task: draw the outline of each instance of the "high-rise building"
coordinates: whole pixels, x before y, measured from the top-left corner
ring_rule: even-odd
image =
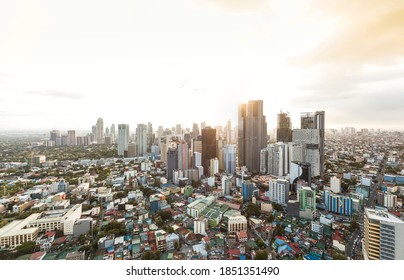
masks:
[[[76,141],[75,130],[68,130],[67,139],[67,146],[74,146],[76,145]]]
[[[175,128],[175,134],[178,135],[182,135],[182,125],[181,124],[177,124]]]
[[[273,178],[269,180],[269,188],[267,192],[264,194],[269,198],[271,202],[274,202],[279,204],[286,205],[289,199],[289,183],[287,180],[283,179],[277,179]]]
[[[136,142],[138,146],[138,153],[141,157],[142,156],[147,153],[147,125],[143,124],[138,124],[136,130]]]
[[[323,194],[323,199],[326,209],[330,212],[336,213],[340,215],[342,215],[351,216],[353,211],[352,206],[352,198],[347,196],[332,193],[331,191],[327,190],[325,190]]]
[[[95,125],[92,126],[91,142],[96,142],[97,128],[97,126]]]
[[[303,187],[297,190],[297,196],[299,203],[299,215],[302,219],[303,218],[311,220],[313,219],[313,215],[316,209],[316,192],[309,187]]]
[[[280,142],[291,142],[292,140],[292,127],[291,120],[289,114],[289,113],[281,111],[278,115],[277,122],[277,141]]]
[[[50,133],[50,140],[53,141],[54,141],[55,146],[60,146],[61,144],[61,140],[60,131],[58,130],[52,130]]]
[[[102,117],[97,119],[96,128],[96,140],[97,144],[104,144],[104,126]]]
[[[116,137],[115,124],[112,124],[110,129],[111,139],[112,137],[112,142],[115,143]]]
[[[205,176],[209,175],[209,170],[210,160],[217,157],[216,136],[216,129],[214,129],[210,127],[205,127],[202,131],[202,165],[204,169]]]
[[[305,157],[304,161],[311,164],[311,177],[321,176],[321,164],[320,157],[321,159],[320,150],[320,129],[294,129],[293,132],[293,142],[295,143],[304,145]]]
[[[225,146],[224,147],[224,169],[227,174],[235,174],[236,170],[236,145],[227,145]]]
[[[341,179],[340,179],[335,176],[333,176],[332,178],[331,176],[330,183],[330,187],[331,191],[337,194],[341,192]]]
[[[404,222],[395,216],[386,211],[382,211],[368,208],[365,208],[364,219],[364,260],[404,260]]]
[[[259,192],[259,190],[253,183],[247,182],[243,182],[242,185],[242,192],[243,202],[250,202],[253,196],[258,196]]]
[[[260,173],[264,174],[268,174],[278,176],[284,176],[289,173],[289,152],[288,145],[282,142],[277,143],[269,145],[265,148],[261,150],[260,155]]]
[[[178,144],[178,169],[184,171],[189,168],[189,159],[188,144],[183,140],[182,142]]]
[[[319,170],[320,176],[323,176],[324,174],[325,154],[324,156],[325,138],[325,112],[323,111],[317,111],[313,113],[311,112],[307,113],[301,113],[301,129],[315,129],[319,130],[319,141],[318,145],[319,155],[319,166],[320,164]]]
[[[209,175],[212,177],[219,172],[219,162],[218,158],[213,158],[210,160],[209,169]]]
[[[178,169],[178,151],[176,147],[169,147],[167,151],[167,176],[168,180],[172,182],[173,180],[173,171]]]
[[[242,104],[239,106],[238,121],[238,152],[239,166],[246,166],[250,171],[259,172],[260,166],[260,153],[261,149],[265,148],[267,144],[267,125],[265,116],[263,114],[263,100],[256,100],[254,101],[250,101],[246,104]]]
[[[200,134],[199,127],[197,123],[193,123],[192,132],[192,138],[196,139],[199,135],[200,137]]]
[[[152,124],[151,122],[148,122],[147,129],[147,152],[151,152],[151,147],[153,143],[154,139],[153,129]]]
[[[125,155],[125,151],[128,151],[129,135],[129,124],[118,124],[118,156],[123,156]]]
[[[193,155],[193,167],[201,166],[202,164],[202,156],[200,152],[194,152]]]
[[[231,181],[231,177],[225,176],[223,176],[221,180],[223,194],[226,195],[231,195],[231,188],[232,186]]]

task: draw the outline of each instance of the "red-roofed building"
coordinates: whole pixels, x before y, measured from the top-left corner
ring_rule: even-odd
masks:
[[[247,242],[248,238],[248,236],[247,231],[239,231],[236,233],[238,242]]]
[[[41,252],[36,252],[32,254],[29,258],[29,260],[41,260],[45,257],[46,253],[47,252],[39,251]]]
[[[229,249],[228,252],[228,259],[233,260],[239,260],[240,258],[240,250],[238,249]]]

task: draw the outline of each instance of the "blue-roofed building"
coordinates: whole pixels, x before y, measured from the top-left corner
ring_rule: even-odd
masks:
[[[308,254],[303,257],[305,261],[306,260],[321,260],[321,258],[319,258],[319,257],[312,254]]]

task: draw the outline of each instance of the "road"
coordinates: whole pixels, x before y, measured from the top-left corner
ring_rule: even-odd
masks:
[[[360,230],[359,229],[355,231],[354,232],[352,235],[345,248],[345,255],[350,258],[352,259],[353,255],[353,246],[355,241],[360,234]]]

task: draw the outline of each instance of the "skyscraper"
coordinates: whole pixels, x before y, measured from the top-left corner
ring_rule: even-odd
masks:
[[[304,161],[310,163],[311,167],[311,177],[321,176],[321,168],[320,141],[321,143],[320,134],[320,129],[294,129],[293,132],[293,142],[298,144],[302,144],[304,147]]]
[[[148,122],[147,129],[147,152],[151,152],[151,147],[153,143],[153,134],[154,136],[153,131],[152,123],[150,122]]]
[[[266,119],[263,113],[263,100],[255,100],[254,101],[250,101],[246,104],[241,104],[239,107],[238,122],[238,145],[239,149],[238,154],[239,162],[239,166],[246,166],[250,171],[259,172],[260,166],[260,150],[266,147],[267,127]]]
[[[192,138],[196,139],[200,134],[199,127],[197,123],[193,123],[192,132]]]
[[[178,144],[178,169],[184,171],[189,168],[189,154],[188,149],[189,151],[188,144],[183,140],[182,142]]]
[[[320,166],[319,175],[322,176],[324,175],[324,163],[325,157],[324,153],[325,139],[325,112],[323,111],[318,111],[314,112],[309,112],[301,113],[301,129],[317,129],[319,134],[319,142],[318,146],[319,156],[319,164]]]
[[[265,148],[260,151],[260,173],[264,174],[268,174],[278,176],[285,176],[289,171],[289,160],[288,162],[289,154],[289,146],[282,142],[277,143],[269,145]]]
[[[172,182],[173,180],[173,171],[178,169],[178,152],[177,148],[173,147],[169,147],[167,151],[167,176],[168,180]]]
[[[146,153],[147,153],[147,126],[144,124],[138,124],[136,130],[136,142],[138,146],[138,154],[142,156]]]
[[[118,124],[118,154],[119,156],[123,156],[125,155],[125,151],[128,151],[129,135],[129,124]]]
[[[102,117],[97,119],[96,128],[96,140],[97,144],[104,144],[104,126]]]
[[[58,130],[52,130],[50,133],[50,140],[53,141],[54,141],[55,146],[60,146],[61,144],[61,138],[60,131]]]
[[[381,211],[365,208],[364,223],[364,259],[377,260],[404,260],[404,244],[402,241],[404,238],[404,222],[398,218],[386,211]]]
[[[75,130],[68,130],[67,139],[67,146],[74,146],[76,145],[76,141]]]
[[[226,173],[231,174],[235,174],[236,170],[236,145],[226,145],[224,148],[224,169]]]
[[[217,157],[216,134],[216,129],[214,129],[210,127],[205,127],[202,131],[202,165],[204,169],[204,172],[205,176],[208,176],[209,172],[210,159],[215,158]]]
[[[277,141],[280,142],[291,142],[292,140],[292,127],[291,120],[289,114],[289,113],[281,111],[278,115],[277,122]]]

